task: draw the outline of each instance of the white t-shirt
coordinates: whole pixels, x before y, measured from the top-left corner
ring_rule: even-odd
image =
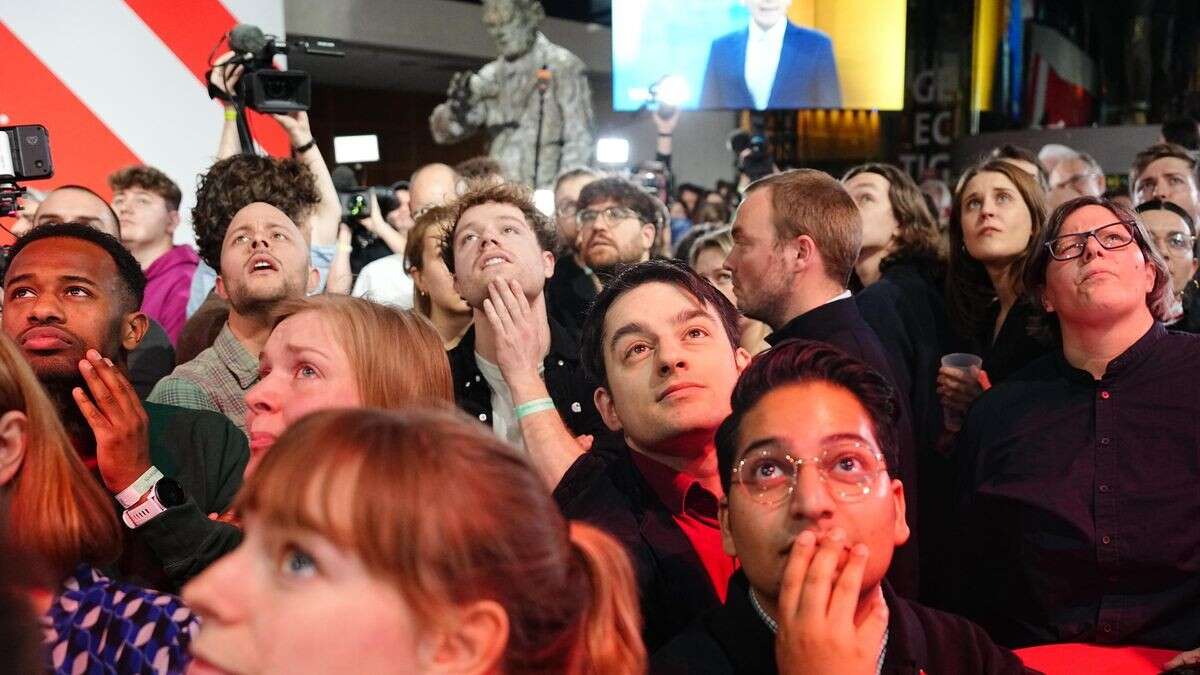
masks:
[[[414,286],[412,280],[406,272],[403,254],[393,254],[374,261],[363,267],[356,280],[352,292],[352,296],[368,299],[381,304],[396,306],[402,309],[411,309],[413,305]]]
[[[503,377],[499,366],[489,361],[476,352],[474,355],[478,368],[491,389],[492,427],[496,436],[523,451],[524,443],[519,423],[515,415],[515,408],[510,389]],[[539,364],[539,376],[544,372],[544,367]]]

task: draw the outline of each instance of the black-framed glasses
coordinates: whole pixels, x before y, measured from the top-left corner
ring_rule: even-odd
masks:
[[[1055,260],[1063,261],[1078,258],[1083,254],[1089,238],[1095,238],[1102,247],[1107,250],[1115,250],[1131,244],[1134,240],[1134,225],[1123,221],[1119,221],[1088,231],[1059,236],[1048,241],[1045,245]]]
[[[594,224],[599,217],[603,216],[608,224],[615,224],[623,220],[633,218],[638,218],[638,214],[634,210],[619,206],[611,206],[601,210],[585,209],[576,213],[577,222],[582,226],[589,227]]]
[[[835,499],[842,502],[854,502],[862,499],[872,492],[878,475],[887,470],[885,457],[870,446],[861,442],[849,442],[826,448],[819,457],[808,459],[797,457],[785,448],[772,445],[752,450],[739,461],[732,471],[731,482],[741,484],[754,500],[765,505],[777,505],[790,498],[794,491],[801,467],[806,463],[815,463],[820,478]]]

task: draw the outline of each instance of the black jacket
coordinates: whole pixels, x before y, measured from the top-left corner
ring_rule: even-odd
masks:
[[[896,391],[899,411],[896,430],[899,443],[899,468],[891,473],[903,482],[907,508],[906,516],[912,535],[908,543],[896,550],[888,576],[896,591],[905,597],[916,598],[918,590],[918,538],[917,517],[918,501],[917,460],[908,401],[904,393],[911,389],[903,365],[892,363],[878,337],[864,320],[854,299],[844,298],[815,308],[793,319],[765,339],[773,346],[787,339],[815,340],[829,344],[862,361],[885,377]]]
[[[931,675],[1018,674],[1033,672],[1025,668],[1014,654],[994,644],[981,628],[965,619],[925,607],[897,596],[885,582],[883,588],[885,601],[889,609],[888,637],[882,673],[892,675],[927,673]],[[749,587],[743,571],[739,571],[730,579],[726,604],[706,613],[651,658],[650,673],[656,675],[714,675],[739,674],[770,675],[778,672],[775,654],[775,637],[753,607],[748,596]]]
[[[557,259],[553,276],[547,282],[545,287],[546,303],[551,320],[556,321],[572,335],[578,337],[591,306],[597,295],[597,290],[590,272],[579,266],[570,254],[564,254]]]
[[[611,434],[596,411],[593,397],[596,386],[584,373],[579,362],[579,347],[574,336],[551,318],[549,322],[551,338],[550,348],[543,362],[543,379],[561,417],[568,428],[575,435],[590,434],[600,438]],[[493,416],[490,385],[479,370],[475,356],[475,327],[471,326],[456,346],[447,353],[453,377],[456,401],[459,407],[485,424],[491,427]]]
[[[648,651],[652,651],[681,631],[701,613],[720,604],[705,567],[684,532],[633,463],[629,447],[620,445],[595,449],[579,458],[568,470],[553,493],[556,502],[566,518],[587,522],[605,531],[620,541],[630,556],[637,579],[644,625],[643,638]]]

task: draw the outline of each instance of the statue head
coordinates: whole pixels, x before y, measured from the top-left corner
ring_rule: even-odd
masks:
[[[538,0],[483,0],[483,22],[496,43],[500,55],[506,59],[513,60],[527,53],[532,47],[536,38],[538,26],[545,17],[544,9]]]

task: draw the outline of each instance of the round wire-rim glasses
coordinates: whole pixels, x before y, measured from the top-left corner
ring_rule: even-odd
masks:
[[[796,457],[791,451],[778,446],[768,446],[750,450],[733,468],[731,483],[740,483],[755,501],[765,505],[774,505],[784,502],[792,496],[802,465],[815,462],[819,477],[834,498],[841,502],[856,502],[871,494],[878,475],[887,471],[885,457],[865,442],[840,443],[825,449],[819,457],[807,458]]]

